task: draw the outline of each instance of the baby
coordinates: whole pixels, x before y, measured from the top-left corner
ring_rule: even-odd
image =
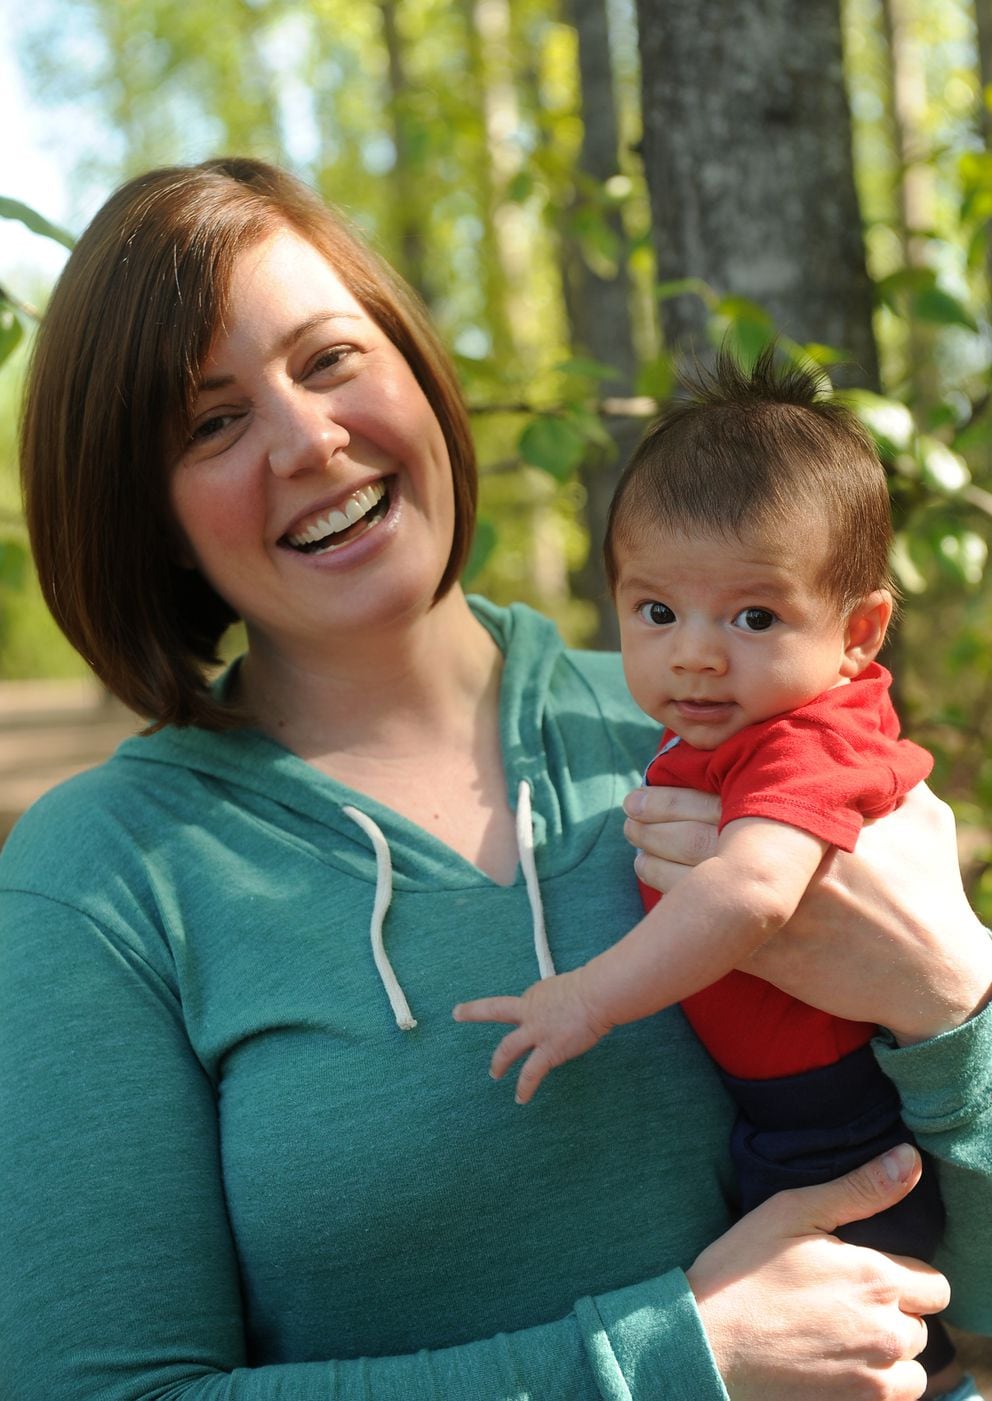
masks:
[[[853,849],[863,822],[891,811],[931,770],[929,754],[899,736],[887,671],[876,662],[894,607],[887,565],[892,527],[884,471],[869,437],[846,408],[822,395],[816,370],[778,367],[770,349],[748,373],[723,353],[713,376],[691,387],[653,425],[621,479],[612,504],[605,547],[607,573],[618,611],[625,677],[637,704],[664,727],[645,782],[697,788],[721,795],[717,852],[686,875],[663,900],[642,886],[647,914],[624,938],[581,968],[545,979],[518,997],[485,998],[454,1009],[457,1020],[516,1022],[492,1057],[495,1077],[529,1051],[517,1083],[518,1102],[527,1102],[549,1070],[589,1049],[613,1028],[678,1003],[715,1061],[739,1109],[731,1146],[745,1212],[778,1190],[828,1180],[909,1138],[893,1087],[878,1068],[869,1043],[877,1028],[830,1016],[739,970],[756,950],[787,924],[827,851]],[[841,1233],[855,1243],[929,1259],[940,1237],[943,1215],[933,1167],[927,1162],[921,1184],[897,1207]],[[961,1378],[945,1330],[932,1323],[924,1362],[936,1397]]]

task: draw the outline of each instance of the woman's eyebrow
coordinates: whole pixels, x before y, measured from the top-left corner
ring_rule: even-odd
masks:
[[[357,312],[328,310],[317,312],[292,328],[276,343],[275,353],[282,354],[287,352],[304,337],[324,324],[334,321],[359,321],[364,318]],[[197,387],[201,393],[227,387],[234,382],[235,376],[229,374],[205,377]]]
[[[328,322],[341,320],[350,321],[359,321],[363,319],[362,315],[357,312],[330,310],[318,311],[290,330],[278,341],[276,348],[278,352],[286,352],[307,335]]]

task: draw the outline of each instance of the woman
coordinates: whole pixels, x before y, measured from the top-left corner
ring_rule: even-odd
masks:
[[[234,159],[147,174],[115,194],[81,240],[54,295],[38,345],[25,412],[22,451],[29,525],[43,586],[57,620],[109,687],[150,719],[154,733],[128,741],[107,764],[48,795],[18,826],[0,862],[4,1042],[10,1093],[0,1145],[4,1166],[7,1384],[14,1397],[559,1398],[916,1396],[925,1316],[946,1306],[947,1284],[936,1270],[839,1245],[827,1232],[906,1193],[919,1170],[910,1151],[826,1187],[784,1195],[730,1229],[727,1108],[705,1060],[676,1012],[628,1029],[562,1074],[553,1094],[523,1113],[481,1074],[489,1032],[453,1023],[451,1005],[493,986],[527,985],[536,966],[575,966],[633,922],[637,891],[616,897],[630,859],[615,812],[650,747],[649,726],[627,700],[615,658],[565,652],[551,627],[528,610],[467,601],[456,582],[470,536],[475,486],[468,428],[448,361],[408,292],[304,186],[263,164]],[[992,1308],[983,1268],[992,1234],[986,1098],[969,1098],[968,1073],[987,1062],[992,957],[946,866],[938,877],[946,908],[930,928],[911,919],[850,862],[806,922],[850,925],[852,987],[823,982],[847,1013],[867,979],[913,984],[912,1017],[892,1024],[918,1047],[885,1050],[910,1120],[942,1086],[948,1112],[930,1149],[948,1162],[949,1248],[960,1322],[980,1327]],[[674,863],[704,841],[712,813],[688,807],[636,837]],[[202,674],[231,618],[245,622],[248,650],[211,691]],[[878,965],[879,930],[901,945]]]

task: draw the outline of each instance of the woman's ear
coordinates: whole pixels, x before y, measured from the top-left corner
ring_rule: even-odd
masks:
[[[893,600],[891,592],[886,589],[878,589],[862,598],[848,616],[845,632],[844,653],[840,670],[842,676],[853,678],[872,662],[882,647],[893,610]]]

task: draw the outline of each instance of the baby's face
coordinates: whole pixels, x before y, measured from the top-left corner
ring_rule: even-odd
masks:
[[[619,551],[616,599],[626,681],[640,708],[696,747],[709,750],[745,727],[797,707],[850,678],[851,668],[845,673],[846,623],[837,605],[817,584],[828,544],[825,525],[805,520],[791,539],[746,539],[705,534],[688,536],[646,525],[634,544]]]

